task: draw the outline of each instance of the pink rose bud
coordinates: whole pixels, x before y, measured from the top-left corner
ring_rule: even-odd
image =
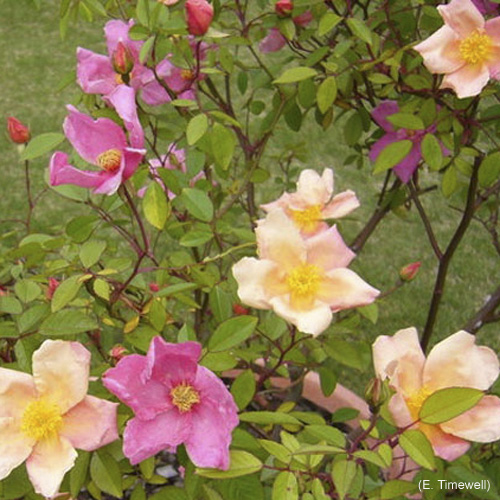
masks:
[[[293,9],[293,2],[290,0],[278,0],[276,4],[275,5],[275,11],[279,17],[280,16],[285,17],[290,15]]]
[[[30,140],[31,136],[30,132],[28,127],[21,123],[20,121],[13,117],[8,117],[7,122],[7,127],[9,135],[11,139],[14,143],[21,144],[25,144]]]
[[[112,60],[113,68],[115,72],[121,75],[128,75],[132,70],[134,66],[134,60],[131,52],[123,42],[119,41],[117,47],[112,56]]]
[[[193,35],[202,35],[206,33],[212,21],[214,13],[212,5],[205,0],[187,0],[185,5],[188,28],[189,33]]]
[[[109,354],[115,361],[119,361],[121,359],[127,354],[128,350],[123,346],[119,344],[115,344],[109,352]]]
[[[152,281],[149,285],[149,287],[150,291],[154,293],[159,291],[160,289],[159,285],[157,283],[153,282]]]
[[[52,300],[54,294],[60,283],[57,279],[51,277],[48,281],[48,287],[46,291],[46,297],[48,300]]]
[[[412,281],[416,276],[418,272],[421,265],[421,262],[414,262],[407,265],[400,269],[399,274],[401,280],[407,282]]]
[[[245,315],[249,314],[249,310],[250,309],[246,308],[240,304],[235,303],[234,305],[233,303],[233,311],[235,315]]]

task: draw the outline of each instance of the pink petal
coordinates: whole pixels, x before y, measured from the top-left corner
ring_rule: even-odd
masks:
[[[457,70],[465,64],[460,55],[459,47],[460,39],[457,33],[445,24],[428,38],[412,48],[421,54],[424,60],[424,64],[431,73],[449,73]]]
[[[268,260],[258,260],[254,258],[244,257],[232,267],[232,272],[238,284],[238,296],[243,303],[252,307],[259,309],[269,309],[270,305],[268,300],[270,293],[268,279],[272,272],[277,270],[277,264]]]
[[[465,439],[470,441],[487,443],[496,441],[500,439],[500,398],[493,396],[485,396],[476,406],[459,416],[451,420],[439,425],[444,431],[457,437]]]
[[[469,387],[484,390],[488,389],[496,380],[500,372],[498,358],[495,352],[487,347],[475,345],[475,337],[464,331],[459,331],[435,345],[429,354],[423,371],[423,383],[432,391],[448,387]]]
[[[313,19],[313,17],[312,13],[308,10],[298,16],[297,16],[293,18],[293,22],[298,26],[302,27],[306,27]]]
[[[324,331],[330,325],[332,318],[332,312],[329,306],[323,302],[316,300],[311,308],[306,310],[294,308],[291,303],[290,298],[287,294],[286,296],[279,296],[271,298],[269,302],[276,314],[297,327],[302,332],[314,335],[318,335]]]
[[[449,88],[453,89],[459,98],[471,97],[479,94],[484,87],[488,83],[490,76],[487,64],[481,65],[466,65],[452,73],[445,75],[441,84],[441,88]]]
[[[449,4],[436,7],[443,18],[445,23],[461,37],[466,37],[472,32],[476,30],[481,30],[484,26],[485,22],[483,17],[471,0],[452,0]]]
[[[113,394],[133,410],[136,415],[141,419],[145,420],[152,419],[160,413],[172,408],[171,400],[168,388],[158,381],[147,378],[146,374],[147,362],[146,356],[132,354],[121,359],[115,367],[107,370],[104,374],[102,378],[103,385]]]
[[[500,45],[500,16],[499,16],[489,20],[485,22],[485,31],[487,35],[491,37],[493,41],[496,46]],[[499,4],[495,4],[498,10]]]
[[[51,158],[49,167],[50,173],[50,185],[55,186],[66,184],[72,184],[86,188],[96,188],[102,184],[109,175],[107,172],[101,172],[85,171],[77,169],[68,163],[68,154],[61,152],[55,152]]]
[[[107,118],[100,118],[94,121],[91,117],[80,112],[70,104],[67,108],[69,112],[69,116],[65,119],[63,127],[67,137],[80,156],[88,162],[95,165],[97,164],[97,157],[102,153],[111,149],[115,149],[122,151],[127,145],[125,134],[121,128],[114,122]]]
[[[417,330],[412,327],[406,329],[400,330],[392,336],[379,336],[373,344],[373,358],[375,371],[376,375],[382,379],[389,378],[390,381],[396,383],[397,387],[409,394],[418,391],[422,385],[422,374],[425,361],[425,357],[420,346]],[[402,386],[398,384],[397,375],[401,376],[405,372],[409,374]]]
[[[38,350],[34,352],[32,359],[34,381],[38,392],[41,397],[45,397],[51,402],[57,405],[63,414],[83,400],[87,393],[90,361],[91,354],[81,343],[58,340],[45,340]]]
[[[143,148],[144,144],[144,133],[137,114],[137,107],[135,99],[135,93],[134,89],[126,85],[118,85],[107,97],[105,100],[109,102],[116,110],[118,114],[123,121],[127,130],[128,130],[130,139],[130,145],[134,148]]]
[[[122,41],[135,57],[138,61],[139,52],[144,42],[130,40],[129,33],[130,28],[134,25],[134,21],[131,18],[127,23],[121,20],[112,20],[107,22],[104,29],[106,38],[108,52],[111,57],[117,47],[118,42]]]
[[[105,95],[111,93],[117,85],[115,73],[108,57],[90,51],[82,48],[77,48],[77,77],[78,83],[85,93],[92,94],[101,94]]]
[[[134,418],[129,421],[126,426],[123,437],[124,442],[123,449],[124,454],[130,461],[132,466],[150,457],[163,450],[174,452],[176,447],[187,440],[191,430],[191,413],[181,414],[176,408],[169,411],[158,414],[153,420],[141,420],[138,418]]]
[[[285,210],[291,203],[292,198],[291,194],[284,192],[281,197],[274,201],[269,203],[260,205],[260,208],[267,213],[278,208]]]
[[[453,461],[467,452],[470,447],[470,443],[458,437],[443,432],[438,425],[432,425],[420,424],[418,427],[427,437],[431,443],[435,454],[441,458],[448,461]]]
[[[338,268],[346,268],[354,258],[355,254],[345,243],[335,225],[332,227],[311,237],[306,240],[307,252],[307,261],[327,271]]]
[[[266,37],[260,42],[259,47],[260,51],[264,53],[269,53],[278,51],[282,49],[286,44],[286,40],[277,28],[271,28]]]
[[[132,176],[142,162],[143,158],[146,153],[146,150],[142,149],[125,148],[124,152],[123,150],[124,159],[123,180],[126,180]]]
[[[296,198],[310,205],[323,205],[328,202],[333,192],[333,169],[324,169],[322,176],[320,177],[318,173],[311,169],[306,169],[301,172],[297,184],[297,193],[291,197]]]
[[[322,211],[322,216],[326,219],[337,219],[345,216],[360,206],[360,203],[355,193],[351,190],[347,190],[334,196],[332,200],[326,205]]]
[[[395,426],[401,428],[406,427],[410,425],[416,421],[411,415],[407,405],[404,398],[402,394],[397,393],[392,396],[389,402],[388,407],[390,413],[393,419]]]
[[[87,395],[82,401],[63,416],[63,426],[59,434],[68,440],[74,448],[81,449],[87,451],[93,451],[117,439],[118,439],[117,422],[117,403],[113,403],[93,396]]]
[[[21,417],[26,407],[31,401],[37,397],[36,389],[32,376],[25,373],[0,367],[0,418],[9,417],[13,417],[17,419]]]
[[[381,128],[387,132],[392,132],[395,130],[393,124],[388,121],[387,117],[399,112],[399,106],[397,102],[392,100],[386,100],[382,102],[372,110],[371,115],[375,121]]]
[[[328,304],[334,313],[341,310],[371,304],[376,298],[380,292],[366,283],[354,272],[348,269],[339,268],[329,271],[321,284],[318,295],[318,299]]]
[[[398,164],[393,168],[394,172],[400,179],[405,184],[409,182],[413,174],[417,169],[420,162],[422,158],[421,147],[420,141],[414,141],[412,148],[406,157]]]
[[[402,139],[399,134],[395,132],[391,132],[386,134],[372,145],[369,152],[369,157],[370,161],[375,162],[378,157],[383,150],[389,145]]]
[[[197,363],[201,354],[201,345],[196,342],[185,342],[178,344],[169,343],[165,341],[160,337],[156,335],[151,342],[147,355],[147,364],[145,373],[147,377],[162,383],[170,388],[184,382],[191,383],[194,379],[196,375]]]
[[[31,453],[34,445],[34,440],[26,436],[19,428],[19,422],[12,418],[0,418],[0,481],[8,476],[10,472],[26,460]]]
[[[282,210],[278,209],[269,213],[265,219],[257,222],[256,234],[259,256],[262,259],[267,259],[279,263],[280,267],[287,269],[292,269],[300,265],[306,260],[306,245],[294,223],[287,216]]]
[[[493,78],[499,81],[500,77],[500,47],[496,45],[492,47],[491,54],[489,61],[486,63],[490,74],[490,78]],[[500,26],[497,28],[500,29]],[[500,19],[500,15],[499,17],[498,19]]]
[[[30,480],[33,485],[36,492],[46,497],[52,497],[57,494],[65,473],[73,467],[77,454],[67,439],[55,435],[53,438],[40,441],[36,444],[33,452],[26,462],[26,466]]]

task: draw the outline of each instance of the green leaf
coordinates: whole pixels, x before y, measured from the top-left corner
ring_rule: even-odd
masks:
[[[37,298],[41,295],[42,291],[39,285],[32,281],[23,279],[16,283],[14,289],[17,296],[22,302],[27,303],[31,302]]]
[[[293,425],[301,425],[300,421],[294,417],[286,413],[281,412],[277,411],[276,412],[266,411],[255,411],[251,412],[242,413],[239,415],[240,421],[245,422],[254,423],[262,425],[284,425],[288,424]]]
[[[74,299],[77,295],[83,283],[80,279],[81,278],[80,274],[69,278],[61,283],[60,284],[55,291],[51,303],[51,309],[54,313],[58,311]]]
[[[317,439],[326,441],[327,444],[339,447],[345,447],[345,437],[339,429],[326,425],[308,425],[305,429],[306,434],[309,434],[313,436]]]
[[[347,24],[352,33],[358,38],[366,43],[371,45],[373,43],[372,34],[370,30],[362,20],[355,18],[347,18]]]
[[[101,450],[99,450],[93,454],[90,465],[90,474],[93,481],[97,487],[106,493],[118,498],[122,498],[122,477],[120,469],[114,458],[109,454]]]
[[[270,454],[275,457],[280,461],[288,465],[291,460],[291,452],[281,444],[271,440],[259,439],[258,441],[265,450]]]
[[[44,321],[40,327],[39,333],[43,335],[52,336],[60,336],[71,335],[94,330],[98,327],[96,320],[88,314],[78,310],[65,309],[51,315]]]
[[[452,164],[445,172],[442,179],[442,183],[441,187],[443,194],[446,198],[450,197],[456,190],[458,185],[457,172]]]
[[[239,410],[243,410],[252,400],[255,392],[256,384],[253,372],[250,370],[245,370],[235,379],[231,386],[231,393],[237,406]]]
[[[92,240],[84,243],[81,248],[79,254],[80,259],[82,263],[85,268],[89,268],[98,262],[107,245],[105,241],[97,240]]]
[[[179,243],[181,246],[190,247],[196,247],[205,244],[213,238],[213,233],[208,231],[198,230],[190,230],[180,238]]]
[[[263,466],[262,462],[257,458],[248,452],[240,450],[230,450],[230,466],[228,470],[224,471],[216,469],[200,468],[195,469],[197,474],[203,477],[217,479],[232,478],[255,473],[261,470]]]
[[[424,124],[421,118],[417,116],[410,113],[398,112],[387,117],[388,121],[397,127],[406,129],[415,130],[421,130],[425,128]]]
[[[323,36],[330,32],[338,23],[342,21],[341,17],[330,11],[323,15],[319,22],[318,31],[318,36]]]
[[[381,487],[380,492],[380,500],[388,500],[394,498],[400,497],[407,494],[407,493],[411,493],[417,490],[417,485],[413,483],[408,481],[398,480],[391,480],[386,483]]]
[[[484,393],[478,389],[463,387],[449,387],[437,391],[431,394],[424,402],[420,410],[419,415],[420,420],[424,423],[431,424],[440,424],[458,416],[475,406],[483,397]]]
[[[387,465],[382,457],[376,452],[369,450],[359,450],[353,453],[354,457],[359,458],[365,461],[373,464],[381,468],[387,467]]]
[[[206,132],[208,128],[208,117],[204,114],[199,114],[191,119],[187,126],[186,133],[187,141],[189,145],[193,145],[197,142],[203,137]]]
[[[333,464],[332,471],[332,479],[336,489],[339,499],[342,500],[346,497],[356,476],[357,470],[357,464],[353,461],[343,460],[339,460]]]
[[[328,77],[322,82],[318,88],[317,95],[317,102],[320,112],[324,114],[331,107],[335,100],[337,95],[337,85],[335,77]]]
[[[160,291],[155,294],[155,296],[160,297],[165,297],[174,295],[179,293],[191,291],[199,287],[196,283],[176,283],[160,290]]]
[[[0,324],[0,338],[17,338],[21,332],[19,332],[14,323],[15,322],[9,321],[1,321]]]
[[[421,149],[423,158],[429,166],[431,170],[438,170],[442,167],[443,159],[442,149],[438,139],[434,135],[430,134],[426,134],[421,144]]]
[[[79,450],[75,463],[70,473],[70,492],[72,498],[77,498],[86,480],[88,472],[90,460],[90,453],[85,451]]]
[[[292,68],[285,71],[277,79],[272,82],[275,84],[281,84],[294,83],[298,82],[314,77],[317,73],[317,71],[311,68],[307,67],[295,67],[297,68]]]
[[[206,192],[193,188],[184,188],[182,191],[181,198],[190,214],[196,218],[205,222],[209,222],[213,219],[214,211],[212,203]]]
[[[219,325],[210,338],[208,344],[208,349],[213,352],[222,351],[227,350],[236,346],[240,345],[253,334],[258,321],[256,317],[246,315],[228,319]]]
[[[140,462],[139,467],[142,474],[146,479],[150,479],[153,475],[155,470],[155,457],[153,456],[149,458]]]
[[[149,25],[149,18],[150,14],[149,9],[149,0],[138,0],[136,10],[136,16],[139,21],[142,25],[147,26]]]
[[[176,486],[168,486],[161,489],[152,495],[148,495],[148,500],[188,500],[188,497],[184,489]]]
[[[374,174],[383,172],[395,166],[407,156],[413,147],[413,143],[409,140],[402,140],[390,144],[383,149],[376,160],[373,172]]]
[[[479,168],[478,177],[479,183],[481,187],[488,187],[494,183],[498,179],[500,175],[500,152],[496,152],[487,156],[482,162]]]
[[[408,455],[419,465],[425,468],[432,470],[436,468],[435,458],[432,446],[425,435],[420,430],[406,430],[399,438],[399,444]]]
[[[157,182],[150,183],[143,200],[143,208],[145,216],[149,223],[159,230],[162,230],[165,224],[170,212],[165,192]]]
[[[91,235],[95,228],[98,222],[98,218],[93,215],[89,215],[85,216],[80,216],[73,219],[67,224],[66,229],[66,234],[76,242],[81,243],[87,239]]]
[[[60,133],[46,133],[37,136],[30,140],[20,157],[21,161],[31,160],[39,157],[51,151],[59,145],[66,137]]]
[[[335,389],[337,382],[337,377],[336,373],[332,371],[329,367],[321,367],[316,370],[319,375],[320,379],[320,384],[323,395],[327,397],[331,395]]]
[[[21,304],[16,298],[9,296],[0,296],[0,312],[10,314],[20,314],[24,311]]]
[[[228,128],[220,124],[216,123],[212,129],[210,137],[211,139],[212,153],[214,157],[216,165],[220,166],[224,170],[228,169],[233,158],[236,144],[236,139],[233,132]]]
[[[284,471],[279,473],[275,480],[272,491],[272,500],[298,500],[298,485],[297,480],[295,476],[292,472]]]
[[[100,278],[99,278],[94,281],[93,286],[94,291],[98,297],[99,297],[107,301],[109,301],[111,292],[111,288],[108,282]]]

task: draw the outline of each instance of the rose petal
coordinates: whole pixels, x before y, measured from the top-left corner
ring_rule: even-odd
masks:
[[[36,492],[46,497],[52,497],[57,494],[65,473],[73,467],[77,454],[67,439],[54,435],[52,438],[39,441],[35,446],[32,453],[26,462],[26,466],[30,480],[33,485]]]
[[[315,170],[310,169],[306,169],[301,172],[297,184],[297,193],[291,197],[296,197],[304,201],[309,205],[324,205],[330,198],[333,192],[334,183],[333,178],[333,170],[329,168],[323,170],[321,178]]]
[[[411,415],[405,401],[404,397],[399,393],[395,393],[392,397],[389,402],[388,407],[395,424],[398,428],[403,428],[408,426],[415,422],[415,420]]]
[[[395,132],[386,134],[372,145],[369,152],[369,157],[370,161],[375,162],[380,154],[386,147],[395,142],[402,140],[400,136]]]
[[[307,262],[329,271],[338,268],[346,268],[354,258],[355,254],[345,243],[335,225],[327,230],[309,238],[306,240],[307,252]]]
[[[37,397],[35,384],[32,376],[25,373],[0,367],[0,417],[13,417],[17,419],[21,417],[27,405]]]
[[[360,203],[355,193],[351,190],[347,190],[334,196],[332,200],[323,208],[322,213],[323,218],[328,219],[337,219],[345,216],[360,206]]]
[[[291,194],[285,192],[276,200],[272,202],[265,204],[260,205],[261,209],[268,213],[269,212],[278,208],[280,208],[284,210],[291,204],[292,196]]]
[[[442,459],[449,461],[453,461],[467,452],[470,447],[470,443],[458,437],[443,432],[438,425],[432,425],[420,424],[417,428],[424,433],[431,443],[435,454]]]
[[[375,121],[381,128],[387,132],[394,132],[394,125],[386,119],[387,117],[399,112],[399,106],[397,101],[391,100],[386,100],[382,102],[372,110],[371,115]]]
[[[490,78],[493,78],[499,81],[500,77],[500,46],[493,46],[491,50],[491,56],[488,62],[486,63],[490,74]],[[499,27],[498,29],[500,29],[500,25]],[[500,20],[500,15],[499,18]]]
[[[487,35],[491,37],[495,45],[500,45],[500,16],[491,19],[485,22],[485,31]],[[495,4],[498,10],[499,5]]]
[[[108,53],[112,56],[117,47],[119,41],[123,42],[132,53],[137,61],[138,62],[139,53],[143,43],[142,41],[132,41],[129,37],[129,30],[134,24],[134,20],[130,19],[127,23],[120,20],[112,20],[107,22],[104,28]]]
[[[484,18],[471,0],[452,0],[449,4],[437,6],[437,8],[445,23],[460,36],[465,38],[472,32],[476,30],[481,30],[485,24]]]
[[[435,345],[429,354],[423,370],[423,383],[432,391],[448,387],[468,387],[486,391],[495,381],[500,373],[498,358],[494,351],[488,347],[475,345],[475,337],[464,331],[459,331]]]
[[[60,409],[62,414],[83,400],[87,393],[91,353],[80,343],[57,340],[46,340],[38,350],[34,352],[32,359],[34,381],[39,395],[46,398]]]
[[[107,401],[93,396],[87,395],[82,401],[63,416],[63,426],[60,432],[61,436],[67,438],[73,447],[87,451],[93,451],[119,438],[118,437],[116,418],[118,404]]]
[[[108,178],[110,174],[106,172],[97,172],[81,170],[77,169],[68,163],[68,154],[61,152],[55,152],[51,158],[49,167],[50,175],[50,185],[55,186],[66,184],[71,184],[86,188],[97,188]]]
[[[260,41],[259,47],[260,51],[264,53],[269,53],[278,51],[282,49],[286,44],[286,40],[284,36],[280,33],[279,29],[275,28],[271,28],[265,38]]]
[[[78,83],[84,92],[90,94],[101,94],[105,95],[112,92],[117,85],[116,76],[108,57],[79,47],[77,50],[77,79]]]
[[[26,460],[31,453],[35,443],[33,439],[27,436],[19,430],[19,423],[13,418],[0,418],[0,481],[8,476],[10,472]]]
[[[485,64],[481,65],[466,65],[452,73],[445,75],[441,84],[441,88],[449,88],[453,89],[459,98],[464,98],[474,96],[480,94],[481,90],[487,85],[490,77],[488,66]]]
[[[143,158],[147,151],[143,149],[137,149],[127,148],[123,151],[124,159],[123,180],[126,180],[132,176],[142,162]]]
[[[399,163],[393,168],[394,172],[399,178],[405,184],[409,182],[413,174],[416,170],[422,158],[421,147],[420,141],[414,142],[412,148],[406,157]]]

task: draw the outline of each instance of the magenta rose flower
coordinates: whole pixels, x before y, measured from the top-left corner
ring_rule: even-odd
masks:
[[[66,184],[72,184],[87,188],[94,188],[94,193],[113,195],[125,180],[131,177],[141,162],[146,150],[129,147],[126,136],[122,128],[113,121],[107,118],[101,118],[94,120],[70,105],[68,106],[69,116],[64,120],[63,128],[66,136],[79,155],[90,164],[100,167],[102,171],[94,171],[80,170],[69,164],[68,155],[59,151],[54,153],[50,161],[50,185],[55,186]]]
[[[381,103],[372,111],[372,117],[375,121],[386,133],[383,137],[373,144],[370,150],[369,155],[370,161],[375,162],[382,150],[393,143],[404,140],[410,140],[413,144],[412,148],[406,157],[393,168],[396,175],[400,178],[403,183],[408,183],[419,164],[422,158],[421,145],[423,139],[427,133],[435,134],[436,128],[435,123],[423,130],[396,129],[387,119],[387,117],[399,112],[399,107],[396,101],[389,100]],[[442,146],[443,155],[447,156],[451,152],[446,148]]]
[[[124,357],[115,367],[108,370],[103,377],[104,386],[134,411],[135,415],[127,424],[123,435],[124,443],[123,452],[132,464],[136,464],[163,450],[175,451],[177,446],[184,444],[191,460],[197,466],[224,469],[229,468],[229,448],[232,430],[238,425],[237,408],[231,395],[220,379],[208,369],[198,364],[202,346],[194,341],[176,344],[166,342],[158,336],[152,339],[147,356],[134,354]]]

